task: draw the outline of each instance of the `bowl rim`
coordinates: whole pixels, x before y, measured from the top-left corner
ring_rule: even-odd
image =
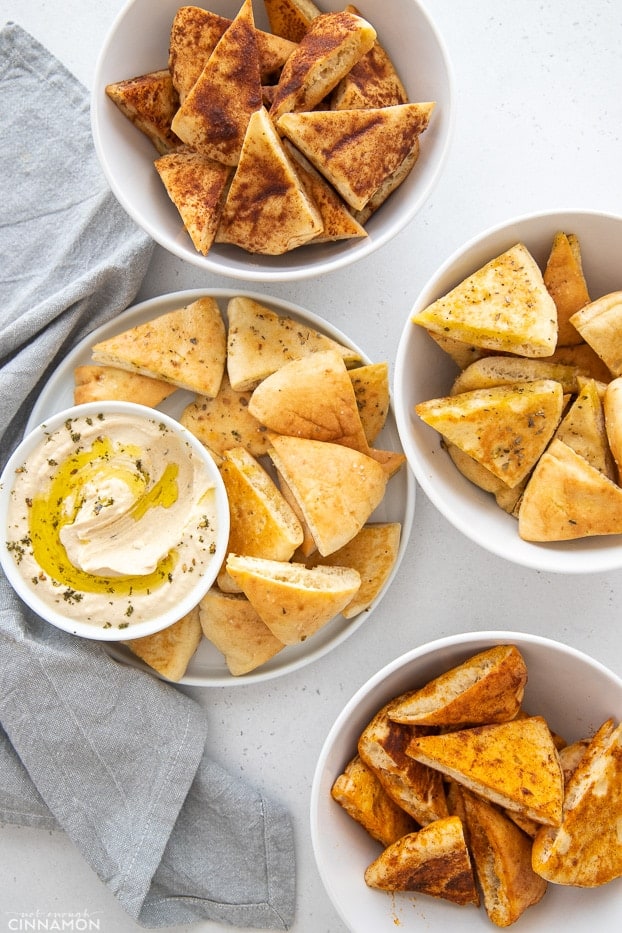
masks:
[[[216,495],[215,505],[218,522],[215,553],[206,573],[200,575],[192,589],[173,606],[157,616],[153,616],[122,631],[115,628],[103,629],[77,619],[68,618],[39,598],[24,580],[7,548],[0,548],[0,564],[10,585],[21,600],[43,620],[68,633],[94,641],[118,642],[153,634],[168,627],[193,609],[213,583],[226,554],[230,519],[227,495],[221,475],[211,454],[190,431],[165,412],[133,402],[112,400],[81,403],[57,412],[31,428],[25,435],[9,457],[0,478],[0,518],[4,530],[7,514],[7,507],[13,486],[12,477],[17,467],[41,442],[42,436],[61,425],[68,419],[87,416],[104,411],[151,421],[155,419],[162,422],[183,440],[206,467]]]

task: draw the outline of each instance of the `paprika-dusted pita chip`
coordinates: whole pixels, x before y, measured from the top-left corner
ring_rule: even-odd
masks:
[[[170,128],[179,103],[169,71],[165,69],[109,84],[105,88],[106,94],[135,126],[150,139],[158,153],[163,154],[173,151],[183,143]]]

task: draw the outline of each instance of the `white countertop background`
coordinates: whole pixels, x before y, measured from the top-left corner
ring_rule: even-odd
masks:
[[[622,214],[622,9],[616,0],[425,0],[424,4],[445,41],[453,63],[457,112],[453,142],[443,175],[422,211],[404,232],[368,260],[318,280],[279,286],[252,285],[253,289],[293,301],[333,322],[376,360],[394,360],[401,329],[419,291],[438,266],[466,239],[510,217],[551,208],[585,208]],[[345,929],[328,900],[315,867],[309,832],[308,800],[315,763],[326,734],[345,702],[370,675],[400,654],[425,641],[466,630],[507,629],[544,634],[586,651],[622,676],[622,572],[566,577],[515,567],[470,543],[449,525],[418,490],[413,535],[396,581],[368,622],[329,655],[299,671],[261,685],[188,690],[206,709],[211,753],[222,765],[286,804],[293,817],[297,850],[297,916],[292,933],[344,933]],[[98,916],[101,933],[129,933],[143,929],[132,923],[62,833],[0,826],[0,933],[19,916],[57,914]],[[28,30],[90,87],[98,51],[122,3],[117,0],[0,0],[0,24],[11,19]],[[203,273],[157,248],[138,299],[187,288],[236,286],[236,281]],[[219,924],[203,923],[170,930],[203,932],[233,929]]]

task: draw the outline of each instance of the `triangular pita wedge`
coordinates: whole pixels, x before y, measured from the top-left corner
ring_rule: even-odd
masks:
[[[388,54],[376,38],[371,49],[355,64],[334,89],[331,99],[331,109],[352,109],[385,107],[408,102],[408,98],[404,87]],[[355,6],[348,4],[346,11],[361,15]]]
[[[531,470],[546,447],[560,420],[563,403],[563,391],[560,383],[552,380],[537,380],[532,382],[495,386],[419,403],[414,408],[421,419],[470,456],[483,465],[511,488],[517,485]]]
[[[396,722],[425,725],[460,726],[501,722],[513,719],[520,709],[527,677],[527,668],[520,652],[514,645],[499,645],[478,653],[435,678],[417,690],[408,692],[390,703],[387,709],[388,716]]]
[[[343,201],[298,149],[291,144],[289,140],[284,139],[283,144],[295,167],[297,175],[309,198],[317,207],[321,217],[323,226],[322,232],[308,243],[316,243],[331,242],[344,239],[361,238],[368,236],[365,229],[354,217]]]
[[[453,337],[427,330],[429,337],[453,360],[460,370],[467,368],[467,366],[481,358],[494,353],[494,351],[480,347],[458,340]]]
[[[445,899],[460,905],[479,904],[479,897],[475,884],[471,862],[465,839],[461,820],[456,816],[450,816],[432,823],[416,832],[406,835],[384,850],[378,858],[368,866],[365,872],[365,881],[368,886],[390,891],[411,891]]]
[[[185,148],[163,156],[153,162],[156,170],[165,187],[169,197],[177,209],[185,228],[197,250],[204,255],[208,253],[214,241],[225,201],[231,169],[202,153]]]
[[[607,386],[603,401],[603,407],[608,444],[616,465],[618,484],[622,479],[622,378],[618,377],[610,382]]]
[[[421,134],[428,126],[434,102],[401,104],[391,107],[356,110],[330,111],[310,111],[284,114],[277,121],[277,129],[300,149],[313,165],[334,187],[353,209],[362,210],[370,199],[392,173],[402,164]]]
[[[615,463],[611,453],[607,436],[603,406],[597,384],[594,379],[582,380],[581,388],[561,422],[554,436],[565,443],[607,477],[615,481],[616,477]]]
[[[247,597],[259,615],[275,636],[286,645],[297,644],[309,638],[335,617],[348,604],[360,585],[360,577],[354,569],[341,567],[317,567],[309,569],[302,564],[276,561],[233,554],[229,554],[226,563],[226,569]]]
[[[258,44],[254,22],[251,0],[244,1],[238,13],[221,37],[195,83],[178,110],[172,122],[172,129],[185,143],[215,160],[234,167],[239,159],[250,116],[262,106],[262,98]]]
[[[377,35],[371,24],[361,17],[345,11],[325,13],[313,18],[305,34],[283,67],[269,114],[275,122],[284,114],[293,111],[312,111],[335,87],[357,61],[371,49]]]
[[[387,846],[403,836],[417,829],[415,822],[387,793],[374,772],[356,755],[346,766],[344,770],[337,778],[331,788],[331,797],[376,840]]]
[[[544,284],[541,272],[533,257],[522,243],[518,243],[477,270],[445,295],[412,316],[413,322],[437,333],[448,335],[469,344],[530,357],[546,357],[553,353],[557,340],[557,312],[555,304]]]
[[[303,531],[303,539],[294,558],[300,562],[304,562],[309,566],[313,566],[313,561],[306,560],[317,551],[317,546],[315,541],[296,498],[282,475],[276,470],[275,470],[280,491],[296,515]]]
[[[253,253],[280,255],[312,240],[322,233],[323,226],[320,212],[305,191],[266,110],[262,108],[251,115],[236,170],[229,189],[216,238],[217,242],[234,244]]]
[[[525,541],[560,541],[596,535],[622,534],[622,489],[561,440],[555,438],[539,460],[524,491],[519,513],[519,534]]]
[[[572,345],[580,343],[582,339],[575,327],[570,322],[570,316],[589,303],[590,298],[582,267],[579,242],[575,236],[569,236],[561,231],[555,234],[550,252],[543,275],[544,282],[556,305],[558,317],[558,344],[563,345]]]
[[[167,382],[154,378],[130,372],[112,366],[84,365],[74,369],[74,404],[80,404],[93,401],[112,400],[130,401],[150,407],[156,407],[176,390],[176,387]]]
[[[189,663],[196,651],[202,638],[202,630],[200,625],[198,608],[196,607],[182,618],[165,629],[150,635],[123,642],[132,652],[150,667],[168,680],[178,682],[185,674]]]
[[[488,800],[510,810],[515,811],[544,824],[558,826],[561,819],[563,780],[556,748],[546,721],[540,716],[532,716],[497,724],[484,725],[438,735],[419,736],[412,739],[407,749],[407,753]]]
[[[169,71],[165,69],[107,85],[105,89],[106,94],[135,126],[150,139],[157,151],[162,154],[172,151],[181,145],[181,141],[171,129],[171,124],[179,104]]]
[[[173,83],[178,93],[182,103],[198,79],[205,65],[221,37],[231,24],[231,19],[196,6],[189,5],[179,8],[174,17],[169,38],[169,68]],[[268,32],[256,29],[261,79],[266,79],[279,71],[295,47],[295,43]]]
[[[387,474],[374,459],[358,451],[337,444],[300,438],[271,435],[270,456],[294,495],[316,542],[319,551],[324,557],[342,547],[358,533],[382,500],[387,485]]]
[[[390,406],[389,368],[386,362],[368,364],[348,370],[353,387],[361,420],[368,444],[372,444],[385,426]]]
[[[386,474],[388,479],[395,475],[402,467],[406,462],[406,456],[401,452],[390,450],[386,450],[375,448],[369,448],[368,454],[381,465]]]
[[[224,656],[226,665],[233,676],[242,676],[262,665],[281,651],[284,646],[271,632],[244,596],[221,593],[213,587],[203,598],[199,605],[199,616],[203,634]]]
[[[541,359],[493,355],[489,355],[476,360],[460,372],[452,384],[451,395],[482,388],[519,382],[529,382],[541,379],[551,379],[560,382],[565,393],[577,393],[579,388],[578,377],[581,372],[579,367]]]
[[[600,357],[614,376],[622,375],[622,291],[617,291],[604,296],[588,304],[571,316],[570,323],[578,330],[582,337]]]
[[[263,0],[271,30],[275,35],[284,37],[296,43],[300,42],[306,33],[313,19],[322,12],[311,0]]]
[[[494,495],[497,505],[510,514],[514,514],[529,476],[525,477],[520,483],[511,488],[489,470],[452,443],[444,442],[444,446],[457,469],[472,483],[485,491]]]
[[[367,201],[364,207],[359,210],[352,209],[352,214],[361,225],[365,226],[371,217],[388,198],[405,180],[413,168],[418,159],[420,152],[420,142],[418,137],[404,158],[394,170],[387,175],[381,184]]]
[[[269,444],[268,431],[247,411],[251,392],[237,392],[232,389],[225,371],[218,393],[214,399],[199,395],[184,408],[179,418],[181,424],[188,428],[212,453],[217,460],[221,460],[225,451],[232,447],[243,446],[255,457],[260,457],[267,453]]]
[[[531,839],[510,819],[489,803],[466,791],[462,791],[464,808],[466,816],[466,834],[488,917],[496,926],[505,927],[515,923],[526,909],[540,901],[548,889],[546,882],[534,872],[531,866]]]
[[[447,804],[442,774],[419,763],[404,752],[413,736],[420,733],[420,729],[392,722],[388,717],[386,707],[378,711],[362,732],[358,741],[358,752],[362,759],[374,772],[389,795],[397,803],[421,826],[448,815]]]
[[[129,371],[154,376],[182,388],[212,397],[218,393],[225,367],[226,339],[224,324],[217,302],[211,297],[203,297],[179,309],[174,310],[95,344],[92,349],[93,359],[97,362],[116,366]]]
[[[570,346],[557,346],[553,354],[548,358],[549,362],[557,362],[567,365],[576,366],[584,375],[606,383],[612,378],[612,374],[602,359],[587,342]]]
[[[229,324],[227,342],[227,367],[231,386],[237,391],[253,389],[258,383],[290,360],[301,358],[319,350],[336,349],[348,364],[360,362],[361,357],[357,351],[345,346],[294,318],[276,313],[262,304],[245,296],[237,296],[228,301],[227,312]]]
[[[262,381],[252,393],[249,403],[249,413],[261,423],[276,433],[336,443],[367,453],[368,447],[352,383],[342,357],[337,351],[331,349],[317,352],[303,358],[285,363],[281,368]]]
[[[532,859],[533,868],[544,878],[554,883],[582,887],[596,887],[622,876],[622,838],[620,832],[622,821],[622,726],[608,719],[596,733],[571,776],[566,788],[561,826],[557,829],[541,828],[533,842]]]
[[[350,566],[357,570],[361,578],[361,586],[352,601],[342,611],[344,618],[351,618],[363,611],[368,610],[386,583],[396,563],[402,526],[398,523],[387,522],[366,524],[352,540],[332,554],[324,557],[318,554],[311,557],[306,565],[316,564]]]

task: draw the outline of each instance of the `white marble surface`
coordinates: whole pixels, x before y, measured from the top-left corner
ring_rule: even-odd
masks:
[[[589,208],[622,213],[622,55],[622,19],[618,0],[522,0],[426,0],[425,6],[445,39],[455,70],[458,112],[452,149],[442,179],[421,212],[408,229],[367,262],[316,281],[270,288],[272,294],[293,300],[332,321],[377,359],[393,359],[405,316],[426,279],[460,243],[490,225],[520,214],[552,208]],[[345,929],[325,895],[312,855],[308,818],[308,798],[315,762],[325,735],[344,703],[370,674],[401,653],[426,640],[463,630],[502,628],[546,634],[584,650],[622,674],[622,572],[568,578],[514,567],[489,555],[456,533],[420,493],[417,499],[414,533],[397,580],[370,621],[331,655],[290,676],[258,686],[191,691],[206,709],[212,754],[229,769],[284,801],[291,810],[296,831],[298,891],[294,933],[342,933]],[[0,826],[0,931],[11,929],[10,920],[25,913],[98,915],[103,933],[138,931],[62,834]],[[13,19],[34,34],[89,87],[99,47],[122,1],[0,0],[0,22]],[[157,249],[140,297],[149,297],[187,287],[233,285],[182,264]],[[191,928],[197,930],[231,929],[208,923]]]

